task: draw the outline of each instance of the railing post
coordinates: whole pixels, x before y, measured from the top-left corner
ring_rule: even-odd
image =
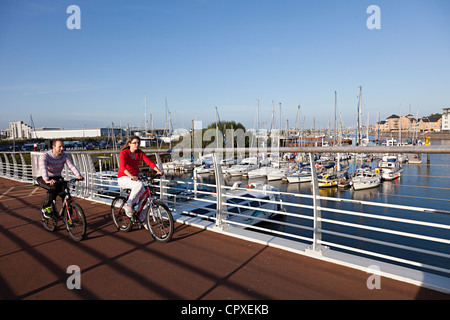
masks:
[[[224,181],[222,169],[220,164],[219,157],[218,153],[214,153],[213,160],[214,158],[214,168],[216,184],[216,204],[217,202],[216,209],[216,222],[215,226],[219,228],[223,229],[224,225],[223,221],[224,217],[223,211],[227,210],[226,209],[226,205],[221,204],[226,201],[224,186]]]
[[[83,154],[85,158],[87,173],[85,177],[86,181],[85,185],[86,185],[89,198],[95,198],[97,193],[96,176],[96,171],[95,166],[91,157],[90,154]]]
[[[307,251],[315,255],[323,255],[328,248],[323,246],[321,246],[320,242],[322,237],[321,228],[321,213],[320,206],[319,191],[318,182],[315,164],[314,157],[314,153],[309,153],[311,170],[312,179],[311,184],[312,182],[313,207],[313,239],[312,248],[308,248]]]
[[[198,176],[197,172],[194,167],[193,174],[193,186],[194,198],[197,198],[198,192],[197,193],[198,189]]]
[[[6,153],[4,153],[5,163],[6,164],[5,167],[6,171],[5,172],[5,176],[8,177],[12,177],[10,170],[10,165],[8,157]]]
[[[23,156],[22,153],[19,153],[20,161],[21,159],[22,171],[22,181],[28,181],[28,179],[27,166]]]
[[[12,161],[13,165],[13,171],[12,176],[15,180],[19,180],[19,176],[18,171],[19,173],[18,165],[16,159],[16,154],[15,152],[11,154]]]
[[[3,162],[1,155],[0,156],[0,176],[4,176],[4,169],[5,171],[4,167]]]
[[[160,199],[167,199],[167,193],[165,192],[166,182],[161,176],[160,181]],[[162,163],[160,157],[158,153],[155,153],[156,163],[157,167],[162,171]]]

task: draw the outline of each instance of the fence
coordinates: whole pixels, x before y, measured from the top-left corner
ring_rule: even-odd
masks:
[[[325,148],[308,148],[312,178],[310,195],[278,191],[263,184],[248,188],[237,185],[227,185],[217,156],[214,157],[215,183],[200,183],[194,173],[192,181],[169,181],[161,178],[159,186],[159,196],[169,203],[176,221],[250,240],[364,270],[373,265],[380,266],[383,275],[422,285],[450,293],[450,211],[402,205],[320,196],[314,159],[312,151],[321,151]],[[97,166],[89,153],[77,152],[69,154],[86,179],[75,187],[74,195],[108,204],[120,191],[117,185],[116,173],[104,163],[117,161],[115,156],[96,158]],[[0,176],[29,183],[38,175],[37,160],[40,152],[32,152],[27,164],[23,153],[0,153]],[[450,153],[450,150],[437,149],[428,150],[433,153]],[[63,175],[67,178],[72,174],[65,168]],[[159,153],[154,153],[160,167]],[[280,151],[293,151],[292,147],[284,149]],[[341,147],[338,152],[346,152]]]

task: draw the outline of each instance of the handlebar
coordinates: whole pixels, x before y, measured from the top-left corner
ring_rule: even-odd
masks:
[[[148,176],[139,175],[138,179],[142,181],[146,181],[153,182],[153,180],[158,179],[159,179],[163,176],[159,174],[156,174],[156,175],[152,177]]]
[[[81,179],[78,179],[75,177],[68,180],[66,180],[63,178],[54,180],[56,184],[59,184],[67,182],[68,183],[74,183],[78,181],[83,181],[84,179],[85,178]]]

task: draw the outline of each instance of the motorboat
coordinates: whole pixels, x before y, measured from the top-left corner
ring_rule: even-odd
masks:
[[[346,188],[351,187],[351,179],[350,174],[349,176],[347,169],[340,174],[338,176],[338,188]]]
[[[253,225],[262,221],[255,217],[268,219],[276,215],[280,205],[271,201],[279,201],[279,195],[275,192],[279,190],[271,185],[260,182],[251,183],[246,187],[241,187],[242,183],[239,181],[234,184],[232,188],[225,192],[226,202],[223,206],[226,221],[230,224],[238,224]],[[213,195],[201,199],[197,199],[176,205],[171,210],[176,214],[195,216],[201,219],[214,220],[216,215],[217,203],[217,196]]]
[[[267,180],[270,181],[286,179],[288,175],[289,175],[294,172],[290,167],[283,167],[279,168],[274,168],[275,170],[270,171],[267,175]]]
[[[381,176],[378,169],[375,170],[375,171],[369,168],[359,168],[356,172],[355,176],[351,179],[352,186],[354,190],[360,190],[372,188],[379,186],[381,182]]]
[[[223,173],[233,176],[237,176],[246,175],[249,171],[257,168],[258,166],[258,162],[256,157],[249,157],[251,158],[246,158],[242,160],[239,164],[234,165],[228,168],[223,169]]]
[[[175,162],[171,161],[169,162],[162,163],[163,172],[164,171],[177,170],[177,164]]]
[[[381,159],[378,164],[378,168],[381,174],[381,178],[384,180],[392,180],[397,178],[400,177],[401,173],[403,170],[399,160],[397,156],[395,155],[384,155]]]
[[[289,183],[296,183],[311,182],[312,180],[312,176],[311,171],[308,167],[308,169],[305,168],[294,172],[290,174],[286,177]]]
[[[214,172],[214,166],[215,165],[206,163],[199,166],[197,166],[194,168],[194,172],[197,174],[209,174]]]
[[[318,187],[320,188],[324,188],[337,187],[338,183],[338,177],[336,174],[332,174],[324,173],[318,176]]]
[[[421,156],[420,154],[413,154],[408,156],[408,163],[411,164],[420,164],[422,163]]]
[[[264,166],[247,172],[248,179],[260,178],[267,177],[268,174],[273,171],[278,169],[271,166]]]

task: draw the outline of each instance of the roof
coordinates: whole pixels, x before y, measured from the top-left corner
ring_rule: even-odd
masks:
[[[440,117],[424,117],[420,119],[421,121],[426,122],[437,122],[442,118]]]
[[[394,114],[393,114],[386,119],[396,118],[398,118],[400,117]]]

